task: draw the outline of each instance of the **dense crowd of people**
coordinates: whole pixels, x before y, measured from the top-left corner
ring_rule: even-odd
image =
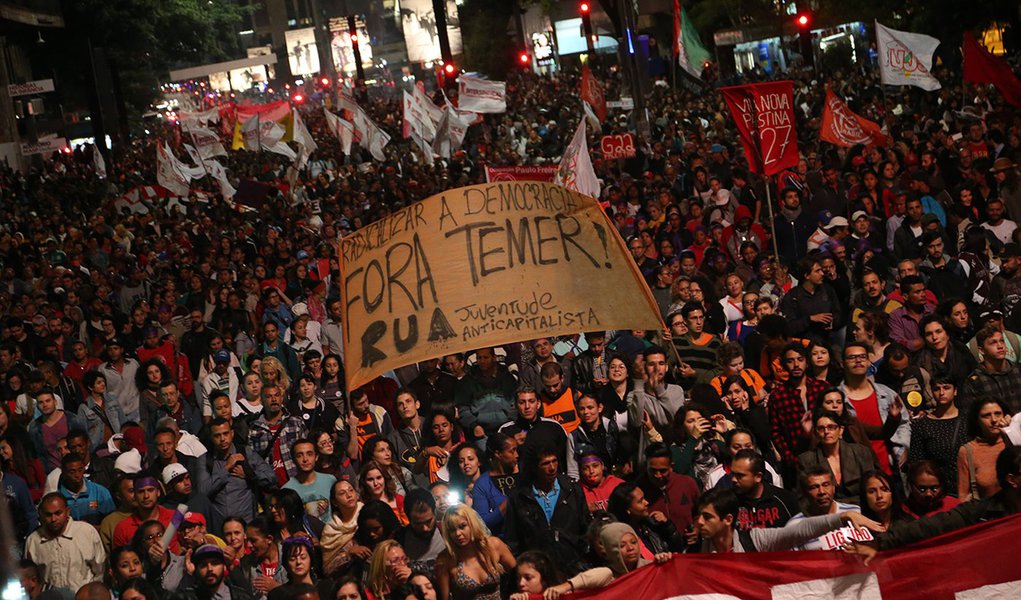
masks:
[[[655,84],[648,99],[654,134],[633,160],[601,160],[597,136],[627,130],[628,114],[617,110],[589,140],[605,207],[658,303],[666,330],[590,331],[449,355],[396,369],[349,393],[345,387],[342,309],[336,251],[340,237],[394,210],[445,189],[483,182],[485,165],[556,164],[581,114],[577,74],[510,76],[507,114],[485,116],[453,156],[428,165],[417,146],[399,138],[400,99],[377,90],[362,105],[394,138],[380,163],[358,148],[342,156],[314,96],[300,109],[320,148],[295,179],[285,158],[266,152],[232,152],[223,160],[234,183],[257,181],[265,192],[255,209],[223,200],[208,179],[195,184],[209,193],[127,207],[119,198],[135,186],[155,183],[155,144],[181,140],[175,125],[151,125],[152,134],[115,148],[108,181],[96,178],[88,149],[54,157],[28,174],[3,170],[0,236],[0,470],[15,526],[21,580],[29,598],[260,600],[557,597],[569,591],[603,587],[629,571],[688,552],[848,549],[866,555],[1021,510],[1021,343],[1021,187],[1015,162],[1021,151],[1021,122],[994,92],[946,83],[942,91],[881,90],[873,72],[866,68],[822,81],[795,79],[800,165],[768,181],[749,171],[721,96],[710,88],[695,94]],[[891,147],[838,148],[818,141],[824,83],[890,132]],[[607,73],[609,98],[620,84]]]

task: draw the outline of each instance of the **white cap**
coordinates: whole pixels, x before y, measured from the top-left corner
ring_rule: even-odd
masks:
[[[126,474],[134,474],[142,471],[142,457],[136,448],[121,454],[116,459],[114,464],[115,470],[119,471]]]
[[[836,216],[831,219],[827,225],[826,229],[837,227],[848,227],[849,225],[847,219],[841,216]]]
[[[188,474],[188,470],[180,463],[173,463],[166,466],[162,471],[162,480],[165,485],[170,485],[172,481],[178,477]]]

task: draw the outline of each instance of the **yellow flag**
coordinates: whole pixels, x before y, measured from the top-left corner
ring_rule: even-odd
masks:
[[[239,150],[244,149],[244,144],[243,137],[241,131],[241,123],[239,118],[235,123],[231,146],[232,150]]]

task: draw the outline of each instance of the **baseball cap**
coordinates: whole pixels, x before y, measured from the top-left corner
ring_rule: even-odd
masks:
[[[826,227],[828,229],[839,227],[848,227],[849,225],[847,219],[841,216],[834,216],[828,223]]]
[[[931,213],[927,213],[922,215],[921,220],[921,225],[926,225],[940,222],[937,216]]]
[[[852,215],[851,221],[853,222],[858,220],[860,218],[868,218],[868,214],[864,211],[858,210],[860,211],[855,211]]]
[[[721,144],[715,143],[717,144],[712,144],[710,151],[712,153],[720,153],[724,152],[725,148]]]
[[[188,470],[181,463],[172,463],[163,468],[162,475],[162,480],[165,485],[171,485],[175,479],[188,474]]]
[[[183,520],[182,525],[200,525],[204,527],[207,525],[205,516],[200,513],[190,511],[185,513]]]
[[[230,353],[228,350],[220,348],[222,349],[216,351],[213,356],[214,363],[225,364],[230,363],[231,359]]]
[[[115,346],[124,347],[124,345],[118,337],[113,337],[105,341],[105,347]]]
[[[202,559],[214,559],[226,562],[225,556],[222,549],[218,546],[214,544],[204,544],[195,549],[192,553],[192,561],[197,562]]]
[[[307,251],[305,250],[299,250],[297,253],[297,259],[301,260],[304,259],[308,259],[309,255]]]

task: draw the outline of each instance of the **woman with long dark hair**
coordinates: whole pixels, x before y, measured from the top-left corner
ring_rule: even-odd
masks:
[[[489,470],[481,474],[475,483],[470,494],[472,508],[479,514],[490,531],[495,535],[499,535],[502,531],[504,519],[507,508],[507,496],[516,484],[518,469],[518,443],[515,438],[500,432],[495,432],[487,439],[486,450],[486,462],[489,466]]]
[[[396,460],[396,452],[392,441],[379,435],[374,435],[365,442],[362,451],[363,460],[370,460],[374,461],[387,470],[396,485],[396,493],[402,496],[406,495],[413,482],[412,474]]]
[[[141,416],[146,417],[155,412],[162,404],[159,395],[159,387],[162,382],[173,380],[171,371],[160,358],[154,357],[141,364],[135,373],[135,384],[139,392],[139,403]]]
[[[349,480],[337,480],[331,490],[332,519],[325,525],[320,538],[323,562],[323,571],[326,576],[333,576],[344,571],[354,558],[368,559],[370,552],[356,544],[355,537],[359,515],[363,506],[359,499],[357,491]]]
[[[269,504],[269,511],[277,528],[281,539],[303,535],[318,541],[325,526],[321,520],[308,514],[299,494],[294,490],[283,488],[272,492]]]
[[[404,510],[404,496],[397,493],[396,482],[388,470],[371,459],[363,464],[358,478],[360,495],[364,502],[372,500],[378,500],[387,504],[392,510],[402,525],[408,525],[408,519]]]
[[[630,525],[638,535],[642,545],[642,556],[650,561],[655,554],[665,552],[679,552],[684,550],[687,544],[684,537],[664,514],[658,511],[649,512],[649,505],[641,488],[635,482],[627,482],[619,485],[611,492],[607,505],[607,511],[615,517],[617,521]]]
[[[899,497],[899,490],[893,485],[889,475],[880,470],[874,470],[863,474],[861,494],[859,504],[863,515],[883,525],[888,528],[892,523],[910,519],[903,510],[903,504]]]
[[[968,435],[972,439],[959,449],[957,461],[958,467],[958,497],[963,502],[990,497],[1000,490],[995,467],[997,457],[1008,444],[1003,431],[1009,416],[1002,400],[989,398],[976,401],[972,404],[968,417],[967,426]]]
[[[449,483],[451,488],[459,492],[468,506],[472,506],[471,493],[476,482],[487,469],[484,458],[476,445],[470,442],[464,442],[456,447],[452,453],[449,465],[450,478]]]

